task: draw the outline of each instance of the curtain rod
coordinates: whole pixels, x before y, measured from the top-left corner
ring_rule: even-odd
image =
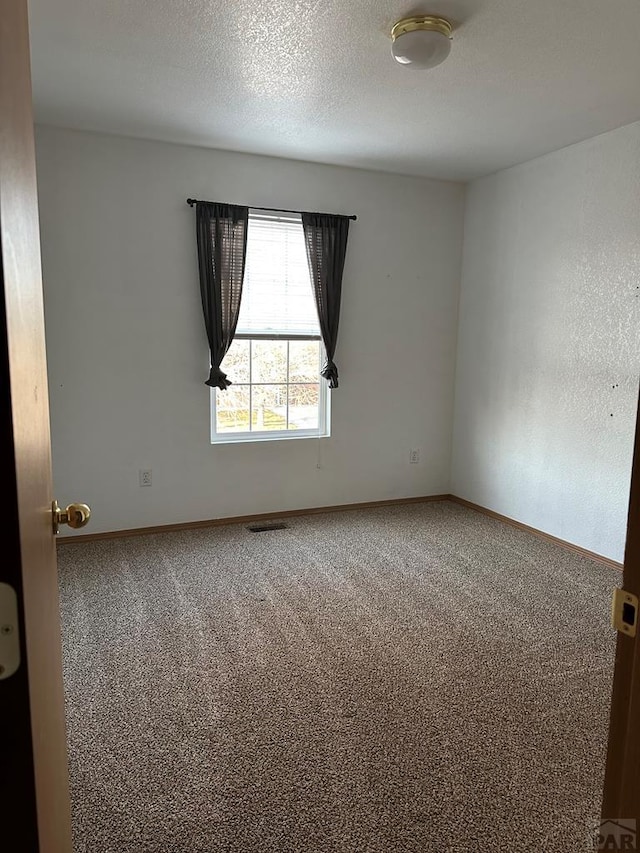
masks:
[[[301,214],[301,211],[276,208],[248,206],[250,210],[269,211],[283,213]],[[191,207],[201,200],[189,198],[185,201]],[[357,215],[349,215],[343,217],[352,220],[357,220]],[[316,214],[314,215],[334,215],[332,214]],[[339,216],[344,216],[340,214],[335,214]],[[208,204],[212,202],[204,202]]]

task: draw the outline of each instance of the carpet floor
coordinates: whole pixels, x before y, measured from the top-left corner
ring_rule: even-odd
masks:
[[[286,519],[289,529],[255,534],[238,525],[72,545],[59,549],[64,665],[75,852],[86,853],[402,853],[490,851],[582,853],[599,818],[615,640],[608,623],[611,589],[622,580],[618,572],[460,506],[439,502]]]

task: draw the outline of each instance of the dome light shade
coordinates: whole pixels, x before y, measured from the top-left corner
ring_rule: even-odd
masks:
[[[445,19],[438,17],[426,15],[399,20],[393,27],[391,33],[392,44],[391,48],[394,59],[403,66],[418,69],[427,69],[435,67],[445,60],[449,54],[451,48],[452,30],[451,24]]]

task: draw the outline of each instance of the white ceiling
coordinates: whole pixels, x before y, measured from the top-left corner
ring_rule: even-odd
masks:
[[[34,94],[38,122],[228,149],[441,178],[467,179],[491,172],[640,119],[640,0],[438,0],[412,5],[402,0],[141,0],[30,0]],[[445,64],[424,73],[403,69],[391,60],[389,32],[394,19],[421,11],[448,16],[455,24],[452,52]]]

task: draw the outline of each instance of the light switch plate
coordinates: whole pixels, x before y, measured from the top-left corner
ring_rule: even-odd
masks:
[[[18,616],[17,597],[13,587],[0,581],[0,681],[8,678],[16,672],[20,664],[20,650]]]

